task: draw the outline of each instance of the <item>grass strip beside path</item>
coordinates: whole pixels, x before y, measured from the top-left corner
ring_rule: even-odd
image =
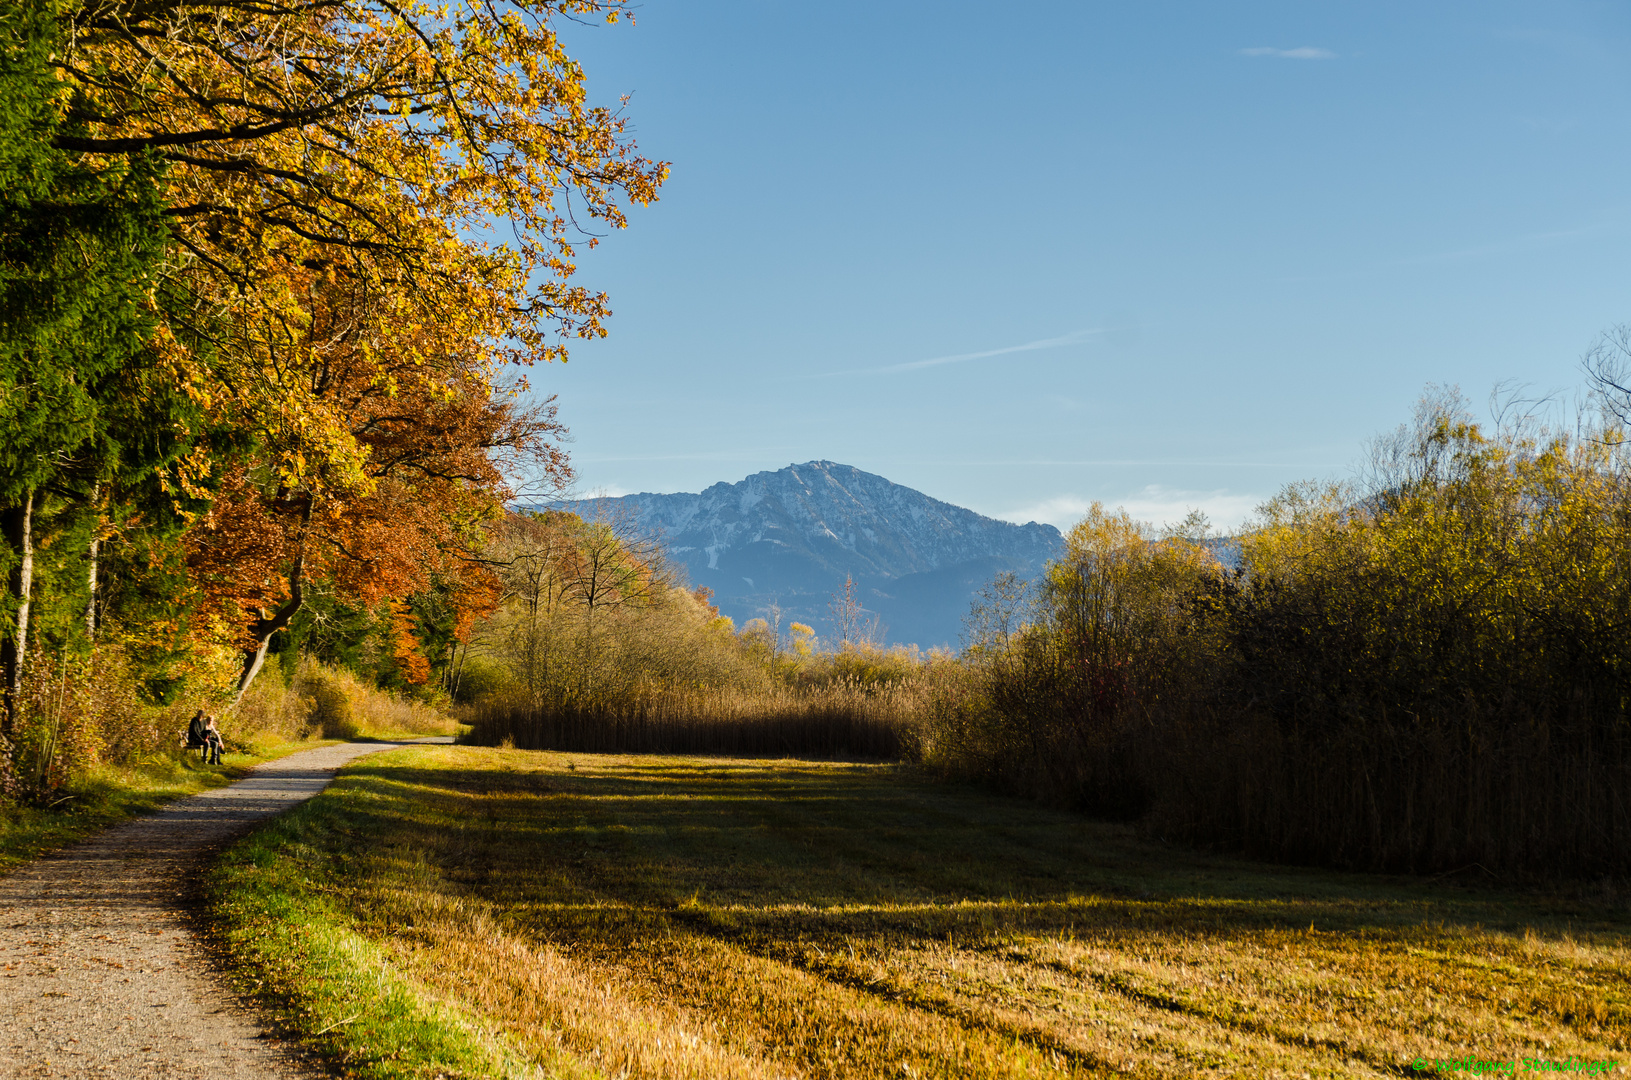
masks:
[[[49,807],[16,806],[0,807],[0,874],[69,844],[83,840],[108,827],[154,811],[166,803],[235,782],[260,763],[340,741],[314,740],[257,744],[248,753],[227,753],[219,766],[206,765],[192,752],[179,760],[167,756],[142,766],[122,767],[105,766],[74,777],[62,792],[60,801]]]
[[[456,1009],[438,1003],[398,972],[382,948],[357,931],[340,895],[341,866],[324,847],[346,839],[343,823],[351,815],[349,804],[366,795],[353,790],[336,792],[319,814],[298,807],[234,846],[211,871],[206,884],[210,931],[235,962],[241,989],[259,998],[285,1030],[299,1034],[306,1048],[343,1067],[349,1077],[517,1077],[537,1075],[530,1069],[512,1067]]]
[[[1163,847],[1122,828],[925,780],[898,766],[544,753],[467,747],[429,747],[376,755],[347,768],[329,790],[229,852],[210,882],[212,915],[252,982],[325,1052],[361,1076],[792,1077],[1397,1076],[1418,1059],[1610,1061],[1631,1069],[1631,920],[1614,896],[1590,903],[1369,876],[1270,867]]]

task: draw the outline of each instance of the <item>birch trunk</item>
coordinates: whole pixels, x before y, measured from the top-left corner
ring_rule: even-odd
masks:
[[[0,733],[10,737],[21,697],[22,681],[27,652],[27,636],[30,612],[33,562],[32,527],[32,506],[34,493],[30,490],[21,506],[7,508],[0,523],[5,540],[18,555],[18,562],[11,572],[8,585],[16,606],[16,618],[0,648],[0,673],[4,677],[5,708],[0,720]]]
[[[91,501],[93,513],[97,514],[88,547],[88,599],[85,614],[85,622],[88,641],[94,642],[97,630],[98,558],[99,554],[101,519],[98,512],[100,484],[93,486]]]

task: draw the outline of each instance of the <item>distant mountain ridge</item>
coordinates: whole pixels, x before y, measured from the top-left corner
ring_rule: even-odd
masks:
[[[685,565],[693,586],[709,586],[722,611],[740,624],[779,603],[785,621],[808,621],[822,636],[830,633],[828,605],[849,574],[861,588],[862,604],[884,622],[886,641],[956,646],[972,595],[995,574],[1008,569],[1032,578],[1063,550],[1060,531],[1043,523],[1020,525],[989,518],[847,465],[816,461],[751,475],[737,483],[718,483],[697,494],[642,493],[607,499],[570,501],[561,507],[585,514],[630,514],[641,533],[661,536],[671,557]]]

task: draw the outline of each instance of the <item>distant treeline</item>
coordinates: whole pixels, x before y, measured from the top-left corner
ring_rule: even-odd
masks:
[[[783,620],[775,608],[738,628],[711,603],[708,589],[687,590],[656,544],[619,519],[587,520],[569,512],[513,514],[490,532],[483,556],[501,583],[503,602],[459,651],[450,675],[455,698],[464,704],[472,742],[554,750],[897,758],[915,755],[915,730],[932,664],[913,649],[886,650],[873,644],[853,587],[832,600],[833,631],[825,645],[808,624]]]
[[[1066,807],[1139,822],[1163,836],[1283,860],[1406,872],[1468,871],[1504,875],[1621,875],[1631,869],[1631,474],[1623,442],[1623,349],[1595,354],[1601,418],[1553,431],[1529,416],[1481,428],[1456,393],[1430,393],[1409,425],[1377,442],[1361,481],[1291,485],[1235,536],[1217,537],[1199,515],[1163,533],[1097,505],[1068,535],[1066,553],[1037,585],[999,577],[975,606],[960,657],[870,646],[853,596],[835,596],[829,639],[800,624],[781,626],[773,609],[740,629],[668,574],[659,548],[617,525],[564,514],[514,515],[491,533],[483,554],[504,595],[448,670],[475,741],[547,750],[896,757]]]
[[[1430,394],[1412,423],[1378,444],[1363,483],[1294,485],[1262,509],[1259,521],[1238,537],[1239,566],[1222,566],[1198,521],[1163,535],[1097,506],[1067,537],[1067,553],[1037,590],[999,580],[980,607],[956,683],[944,683],[924,730],[924,756],[940,769],[1092,812],[1145,821],[1162,835],[1278,859],[1416,872],[1482,868],[1493,874],[1624,874],[1631,866],[1631,484],[1622,436],[1621,352],[1593,354],[1607,420],[1559,433],[1527,418],[1483,430],[1455,394]]]

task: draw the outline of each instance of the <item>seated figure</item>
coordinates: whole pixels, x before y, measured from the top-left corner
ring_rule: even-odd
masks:
[[[221,764],[224,741],[217,727],[215,716],[209,716],[205,729],[205,737],[208,748],[209,758],[209,764],[216,765]]]
[[[185,748],[189,750],[196,749],[201,751],[207,751],[209,747],[208,728],[204,711],[200,708],[189,722],[184,741]]]

